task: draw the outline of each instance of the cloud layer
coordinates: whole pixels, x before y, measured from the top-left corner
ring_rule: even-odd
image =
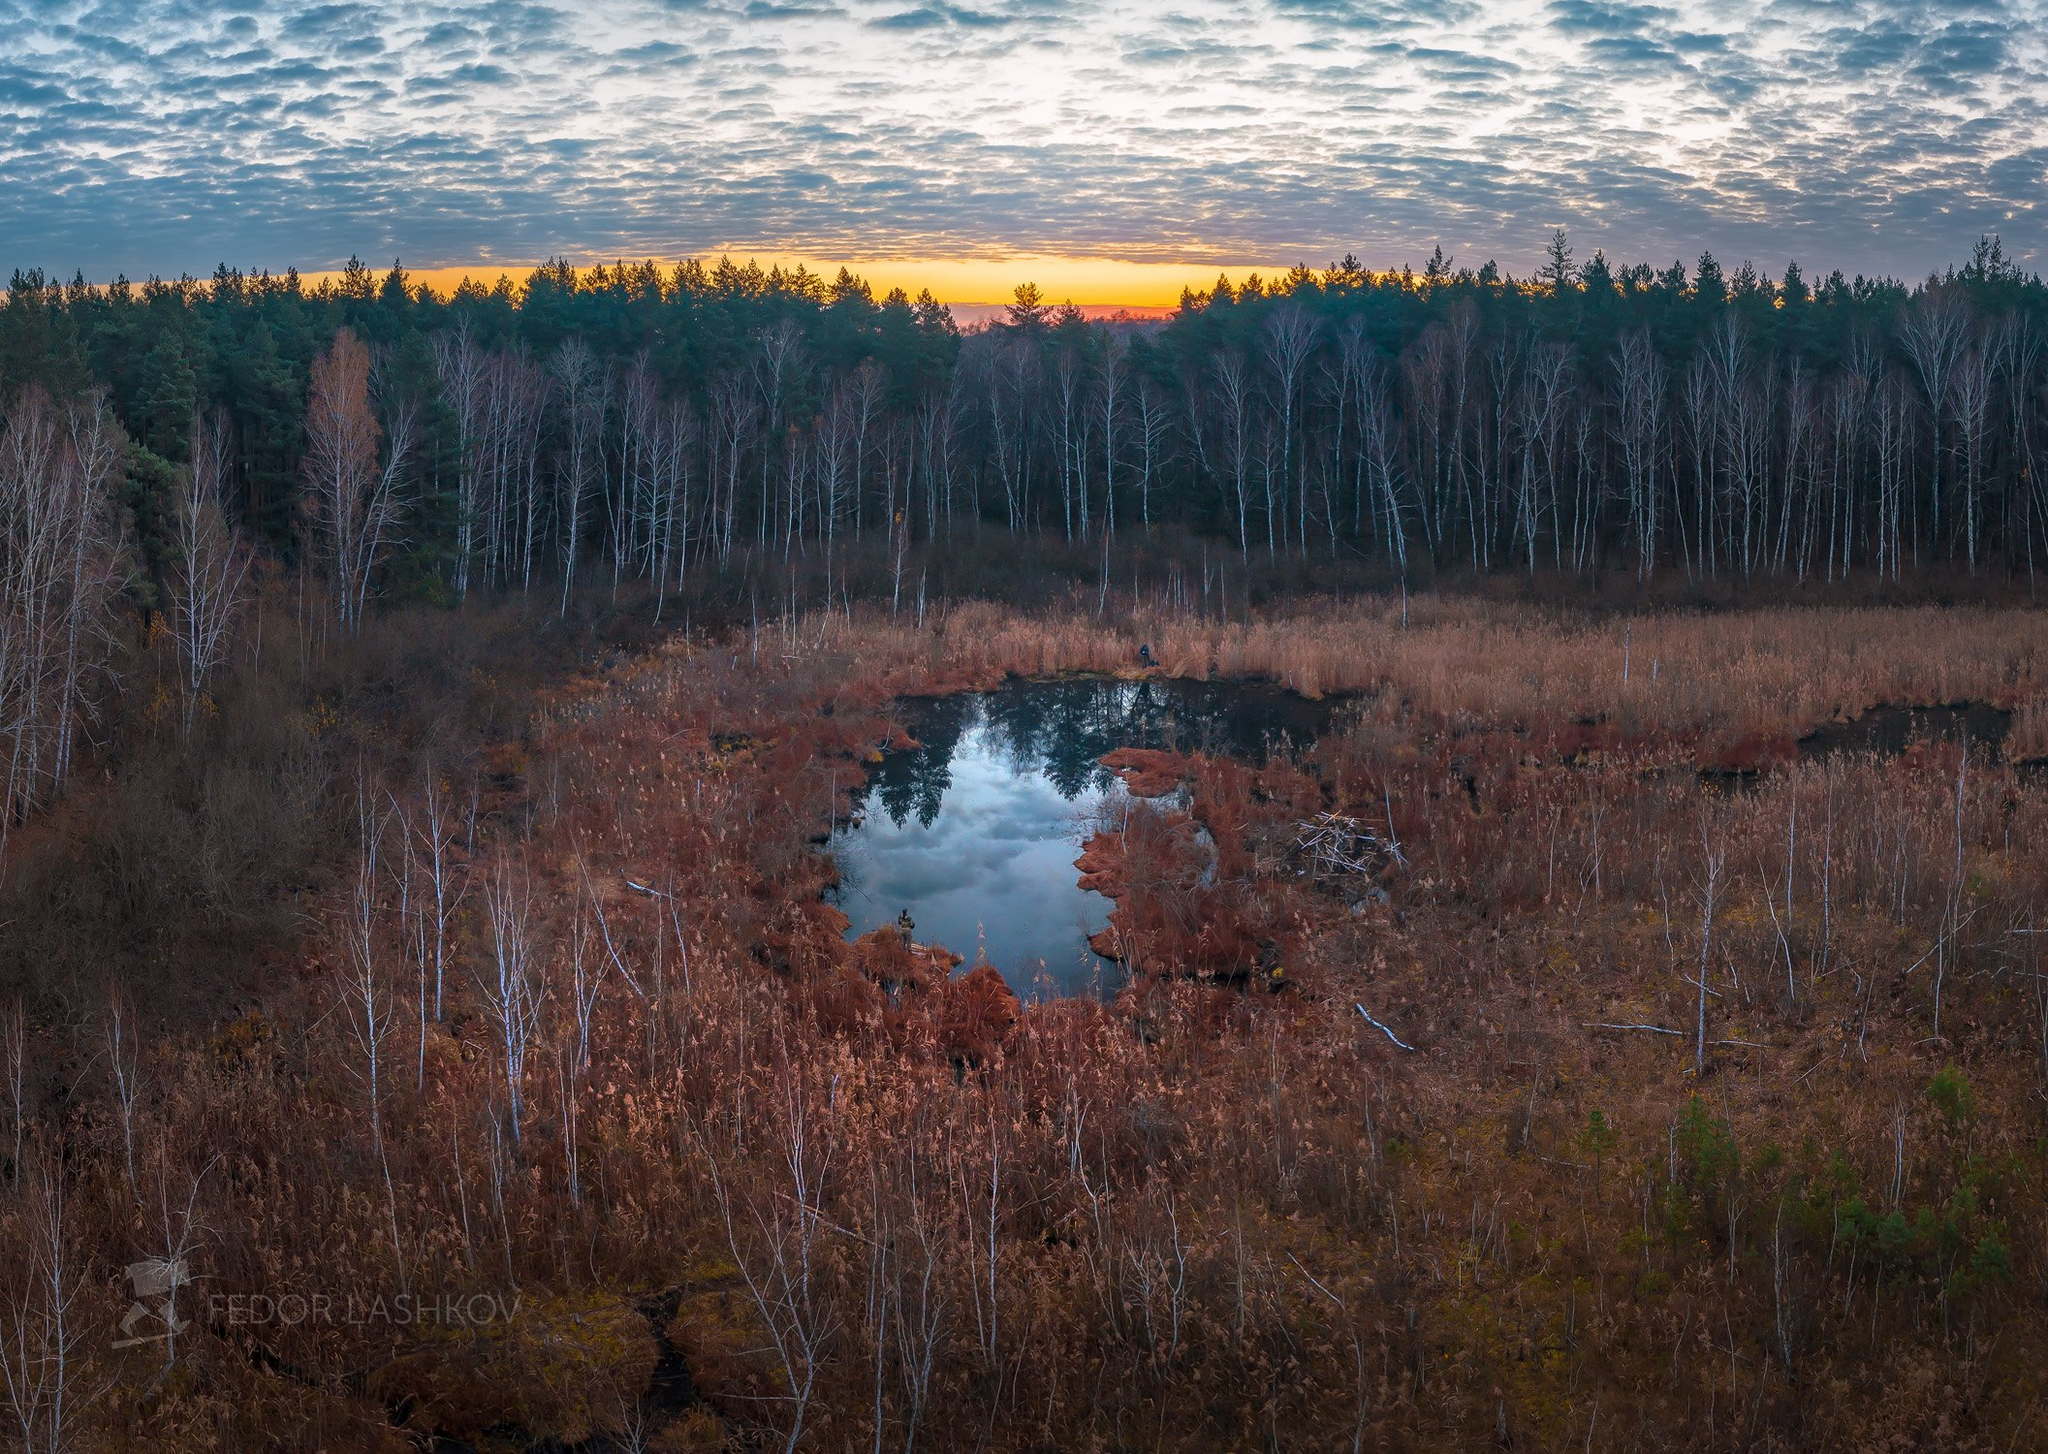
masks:
[[[1350,249],[1374,265],[1421,258],[1437,240],[1463,260],[1530,265],[1552,225],[1626,259],[1717,254],[1909,275],[1963,256],[1980,232],[1999,231],[2019,258],[2048,266],[2048,1],[1780,0],[1757,4],[1469,3],[1465,0],[968,0],[628,0],[599,7],[512,0],[246,4],[214,0],[0,0],[0,262],[95,275],[210,270],[213,264],[326,267],[353,253],[425,266],[547,256],[686,255],[725,247],[853,258],[1035,252],[1181,261],[1325,260]]]

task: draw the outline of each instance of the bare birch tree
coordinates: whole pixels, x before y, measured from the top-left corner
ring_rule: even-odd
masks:
[[[396,528],[406,503],[403,481],[415,440],[417,411],[410,401],[397,401],[387,428],[378,421],[372,390],[370,350],[345,327],[312,366],[308,405],[305,468],[309,502],[318,524],[334,586],[336,615],[346,633],[359,631],[375,568],[396,541]]]
[[[188,733],[205,699],[207,681],[226,655],[253,556],[224,515],[224,485],[228,456],[225,416],[195,418],[192,435],[192,456],[177,507],[176,524],[177,559],[171,574],[171,625],[180,660],[184,727]]]

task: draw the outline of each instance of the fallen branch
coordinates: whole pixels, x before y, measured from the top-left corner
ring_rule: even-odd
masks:
[[[590,878],[587,865],[579,853],[576,862],[585,889],[597,918],[605,948],[613,966],[639,999],[645,1002],[647,997],[629,968],[610,935],[608,920],[603,907],[602,900]],[[640,887],[627,878],[628,886]]]
[[[1317,876],[1375,876],[1388,861],[1405,865],[1405,859],[1389,834],[1385,836],[1358,818],[1326,812],[1296,824],[1293,851],[1306,857]]]
[[[1681,1030],[1645,1023],[1626,1023],[1584,1022],[1583,1027],[1613,1030],[1638,1030],[1678,1037],[1684,1034]]]
[[[1390,1028],[1378,1020],[1360,1003],[1355,1007],[1368,1023],[1381,1030],[1394,1045],[1403,1050],[1412,1052],[1415,1048],[1399,1039]]]
[[[1946,929],[1938,936],[1934,944],[1917,960],[1899,975],[1901,979],[1909,976],[1945,947],[1970,922],[1983,910],[1981,904],[1957,922],[1952,928]]]

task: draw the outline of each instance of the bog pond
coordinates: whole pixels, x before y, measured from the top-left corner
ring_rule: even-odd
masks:
[[[1024,998],[1092,992],[1115,981],[1116,968],[1095,956],[1087,939],[1106,925],[1112,901],[1080,886],[1074,861],[1094,826],[1124,801],[1123,785],[1099,760],[1118,747],[1171,748],[1233,754],[1258,762],[1273,751],[1303,748],[1329,729],[1341,706],[1259,683],[1083,678],[1017,683],[992,691],[904,701],[902,723],[918,745],[885,753],[857,800],[853,819],[833,833],[831,844],[842,878],[831,897],[850,918],[849,939],[910,915],[918,941],[943,944],[972,964],[981,953]]]
[[[1967,703],[1942,706],[1881,706],[1851,720],[1827,724],[1798,740],[1800,755],[1810,758],[1862,754],[1890,757],[1901,755],[1913,742],[1965,742],[1973,751],[2001,746],[2012,729],[2013,712],[1985,704]]]
[[[992,691],[902,701],[899,720],[917,745],[885,752],[829,843],[841,875],[829,898],[850,918],[849,940],[909,916],[918,942],[943,944],[970,965],[983,955],[1025,999],[1103,991],[1121,982],[1119,970],[1093,953],[1089,937],[1106,926],[1113,901],[1081,886],[1074,860],[1098,823],[1113,820],[1128,799],[1121,782],[1099,759],[1119,747],[1192,749],[1260,762],[1273,752],[1302,750],[1333,728],[1348,707],[1341,699],[1312,701],[1268,683],[1083,677],[1013,683]],[[1914,740],[1959,740],[1995,747],[2010,726],[2011,715],[1986,706],[1878,708],[1851,722],[1829,724],[1799,741],[1801,756],[1896,755]]]

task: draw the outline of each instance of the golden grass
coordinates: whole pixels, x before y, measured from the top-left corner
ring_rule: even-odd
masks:
[[[1404,625],[1398,602],[1322,600],[1247,624],[1142,610],[1098,617],[1079,608],[1035,618],[981,602],[958,604],[931,614],[924,629],[862,612],[797,623],[787,634],[794,646],[854,657],[865,679],[890,691],[979,686],[1009,675],[1135,671],[1140,643],[1151,645],[1159,670],[1176,677],[1267,677],[1309,696],[1356,692],[1379,695],[1383,711],[1413,714],[1454,727],[1488,724],[1527,727],[1595,718],[1631,731],[1691,734],[1720,747],[1748,738],[1786,738],[1878,706],[1984,702],[2019,712],[2013,748],[2022,757],[2048,751],[2048,617],[2030,610],[1995,608],[1783,608],[1736,614],[1665,613],[1624,619],[1466,600],[1414,602]]]

